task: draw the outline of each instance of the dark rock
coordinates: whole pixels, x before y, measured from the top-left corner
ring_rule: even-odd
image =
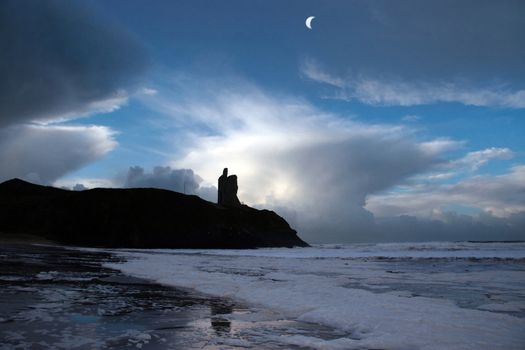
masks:
[[[0,184],[0,232],[14,234],[29,234],[60,242],[65,244],[110,247],[162,248],[243,248],[308,246],[296,233],[283,218],[271,211],[254,209],[245,205],[233,206],[221,206],[204,200],[198,197],[165,190],[148,188],[122,189],[95,189],[83,191],[71,191],[32,184],[18,179],[13,179]]]

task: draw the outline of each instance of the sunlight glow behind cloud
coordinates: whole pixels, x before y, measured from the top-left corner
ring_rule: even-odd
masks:
[[[307,240],[340,241],[351,235],[353,239],[366,239],[380,231],[373,217],[387,213],[416,215],[429,220],[428,210],[446,210],[446,197],[451,190],[441,184],[425,187],[425,182],[431,178],[437,183],[460,173],[475,172],[492,159],[509,159],[514,154],[509,148],[492,148],[470,152],[458,159],[449,159],[448,154],[465,148],[465,141],[446,138],[420,138],[417,129],[402,124],[368,123],[320,109],[305,100],[287,95],[272,95],[252,84],[240,79],[226,84],[218,80],[193,78],[191,84],[186,80],[162,89],[162,93],[142,99],[145,104],[170,118],[175,125],[184,125],[186,136],[175,144],[179,153],[168,162],[173,169],[192,168],[203,180],[203,186],[215,186],[223,166],[239,176],[239,199],[247,204],[276,209],[292,221]],[[517,213],[522,209],[514,204],[506,207],[499,201],[501,209],[495,212],[493,205],[478,203],[479,197],[469,191],[480,191],[468,186],[450,202],[491,212],[495,215]],[[405,193],[387,192],[401,185],[405,187]],[[502,181],[503,187],[513,188],[514,183]],[[475,180],[465,180],[457,185],[461,187]]]
[[[415,174],[425,171],[441,162],[440,154],[461,144],[455,140],[441,139],[419,142],[414,138],[413,130],[403,126],[387,124],[368,124],[323,111],[302,100],[287,96],[272,96],[245,82],[240,82],[235,86],[225,87],[178,96],[174,87],[174,95],[154,96],[147,102],[152,109],[160,105],[162,111],[169,114],[175,123],[183,123],[191,132],[187,142],[180,145],[182,157],[171,160],[172,168],[190,168],[200,175],[208,185],[214,185],[221,169],[226,167],[239,176],[239,198],[247,204],[274,207],[294,208],[305,227],[311,226],[310,221],[342,235],[345,227],[362,227],[369,224],[372,215],[363,208],[368,195],[384,190]]]

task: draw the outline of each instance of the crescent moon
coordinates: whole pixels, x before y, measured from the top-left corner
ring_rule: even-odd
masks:
[[[311,16],[307,18],[305,22],[306,26],[308,29],[312,29],[311,23],[312,21],[315,17],[316,16]]]

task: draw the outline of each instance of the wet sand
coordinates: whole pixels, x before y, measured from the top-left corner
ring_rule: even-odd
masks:
[[[271,349],[294,348],[293,346],[280,344],[275,339],[282,335],[315,333],[327,338],[338,336],[330,329],[325,329],[316,325],[288,320],[264,310],[250,309],[227,300],[200,295],[190,291],[177,289],[126,276],[117,271],[101,267],[101,263],[118,261],[111,253],[78,251],[55,246],[2,241],[0,247],[0,349],[102,349],[130,348],[155,349],[239,349],[244,348]]]

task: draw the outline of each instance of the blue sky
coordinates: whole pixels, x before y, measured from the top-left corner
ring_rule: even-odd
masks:
[[[239,199],[250,205],[273,208],[287,218],[307,240],[322,242],[387,240],[525,239],[525,64],[525,46],[521,43],[525,28],[525,5],[520,1],[226,1],[91,1],[80,4],[49,0],[39,5],[9,1],[2,5],[5,27],[0,72],[9,77],[0,86],[3,96],[0,131],[3,136],[0,179],[19,177],[55,186],[156,186],[179,190],[180,180],[193,181],[195,193],[213,201],[216,179],[226,165],[239,176]],[[414,217],[418,224],[407,228],[405,217]],[[311,30],[304,25],[307,16],[315,16]],[[132,178],[131,166],[142,168]],[[177,169],[191,169],[191,174]]]

